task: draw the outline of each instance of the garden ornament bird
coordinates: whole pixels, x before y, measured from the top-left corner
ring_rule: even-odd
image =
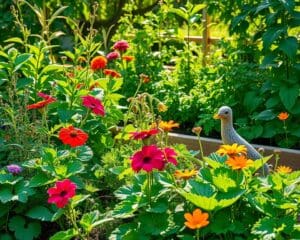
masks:
[[[221,120],[221,136],[223,144],[231,144],[229,145],[236,143],[240,145],[244,145],[247,149],[247,156],[249,159],[256,160],[261,159],[262,157],[259,153],[259,152],[255,150],[253,146],[249,143],[237,133],[233,126],[233,115],[232,110],[230,107],[226,106],[221,106],[223,107],[219,108],[218,113],[213,117]],[[260,169],[259,172],[266,175],[269,173],[269,168],[267,164],[264,164],[263,169]]]

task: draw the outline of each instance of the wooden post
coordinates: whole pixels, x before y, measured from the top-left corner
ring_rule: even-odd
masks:
[[[204,66],[206,66],[207,62],[207,60],[206,58],[209,51],[210,38],[209,33],[209,16],[207,15],[207,11],[205,7],[203,10],[202,22],[203,24],[203,30],[202,37],[203,35],[202,42],[202,51],[203,55],[202,64]]]

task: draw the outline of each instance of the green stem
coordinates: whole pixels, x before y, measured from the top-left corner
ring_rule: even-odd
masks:
[[[148,190],[147,188],[148,194],[148,198],[149,204],[151,207],[151,194],[152,180],[152,176],[153,178],[152,172],[148,172],[147,175],[147,186]]]
[[[196,240],[199,240],[200,238],[200,233],[198,228],[196,231]]]
[[[288,140],[287,131],[287,127],[285,121],[283,121],[284,127],[282,128],[284,128],[286,143],[286,147],[288,147]]]

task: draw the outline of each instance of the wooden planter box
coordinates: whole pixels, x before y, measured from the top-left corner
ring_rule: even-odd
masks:
[[[275,160],[274,155],[274,150],[279,151],[280,161],[279,159],[278,165],[283,165],[290,166],[294,170],[300,170],[300,151],[298,150],[287,149],[283,148],[275,147],[260,145],[252,144],[256,149],[263,148],[264,150],[264,156],[268,156],[273,154],[272,159],[267,163],[274,165]],[[169,139],[170,143],[185,144],[189,150],[199,150],[199,145],[197,137],[188,135],[173,133],[169,133]],[[218,139],[207,138],[201,137],[201,142],[203,147],[204,155],[208,155],[211,153],[216,151],[222,143],[222,141]]]

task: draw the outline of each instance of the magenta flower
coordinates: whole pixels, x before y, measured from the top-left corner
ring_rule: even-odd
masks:
[[[140,140],[148,138],[153,135],[155,135],[159,132],[158,129],[151,129],[149,130],[145,130],[138,132],[132,132],[128,133],[132,136],[130,138],[134,139],[135,140]]]
[[[132,169],[137,172],[138,172],[142,169],[148,172],[152,171],[154,169],[163,170],[165,164],[163,152],[155,145],[152,145],[148,146],[144,146],[141,151],[136,152],[130,159],[132,160],[131,165]]]
[[[18,173],[22,172],[22,168],[18,165],[14,164],[11,164],[7,166],[8,173],[9,172],[13,174],[20,174]]]
[[[129,46],[128,42],[124,40],[121,40],[117,42],[113,45],[113,49],[116,50],[120,51],[121,52],[125,52],[129,47]]]
[[[163,149],[164,155],[166,162],[169,162],[175,165],[175,167],[178,163],[176,159],[177,153],[171,148],[165,148]]]
[[[70,199],[75,196],[76,192],[76,184],[69,180],[70,179],[64,179],[66,180],[58,181],[55,183],[55,187],[49,188],[47,192],[49,194],[48,203],[55,203],[58,208],[62,208],[67,204],[68,204],[69,199]]]
[[[96,115],[99,115],[104,116],[105,114],[104,106],[103,106],[102,102],[98,99],[92,96],[88,95],[89,96],[84,96],[82,97],[83,101],[83,105],[86,107],[91,109]]]
[[[106,57],[109,61],[114,60],[120,58],[120,56],[119,52],[115,51],[108,53]]]

